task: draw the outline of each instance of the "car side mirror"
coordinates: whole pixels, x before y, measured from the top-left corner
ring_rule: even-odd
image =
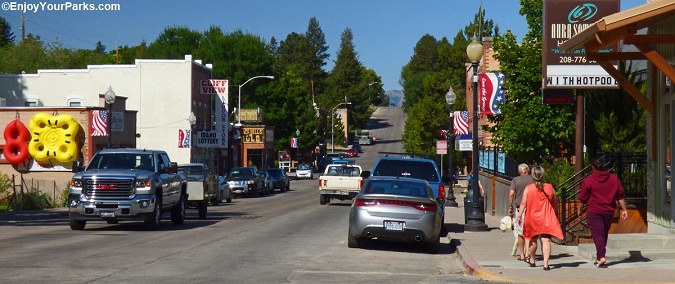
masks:
[[[177,173],[177,168],[178,170],[177,163],[175,162],[170,162],[169,165],[169,167],[165,169],[167,173]]]
[[[370,177],[371,173],[371,171],[362,171],[360,175],[360,177],[365,178],[363,179],[368,179],[366,178]]]
[[[74,161],[71,168],[72,172],[74,173],[78,172],[83,171],[84,168],[81,161]]]

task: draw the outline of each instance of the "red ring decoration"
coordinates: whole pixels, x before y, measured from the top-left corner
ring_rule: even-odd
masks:
[[[3,134],[6,144],[3,150],[4,157],[10,164],[18,164],[29,158],[28,144],[27,142],[30,138],[30,132],[22,122],[18,120],[12,120],[6,127]]]

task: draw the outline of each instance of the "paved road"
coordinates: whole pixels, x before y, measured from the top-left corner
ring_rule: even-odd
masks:
[[[0,273],[3,282],[100,283],[330,283],[374,282],[403,283],[419,282],[432,283],[483,283],[475,279],[465,276],[447,239],[442,237],[441,254],[428,255],[423,247],[409,244],[372,242],[367,249],[348,249],[346,243],[349,202],[334,202],[325,206],[319,205],[315,180],[292,181],[291,191],[258,198],[235,199],[233,203],[210,206],[207,220],[198,220],[196,210],[189,210],[186,222],[183,226],[173,226],[166,214],[160,231],[144,231],[142,223],[124,223],[109,225],[104,222],[89,222],[84,231],[70,231],[65,209],[0,214]],[[394,132],[402,130],[403,115],[399,108],[384,108],[375,113],[373,128],[379,143],[364,147],[365,153],[356,160],[368,168],[372,167],[378,149],[388,151],[401,150],[400,135]]]

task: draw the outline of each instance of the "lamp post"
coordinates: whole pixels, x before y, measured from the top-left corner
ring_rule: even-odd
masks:
[[[467,47],[467,55],[471,63],[473,71],[472,81],[473,97],[473,123],[472,127],[473,131],[472,138],[472,172],[471,183],[473,194],[471,208],[470,208],[464,212],[468,212],[467,221],[465,227],[465,231],[487,231],[488,228],[485,222],[485,215],[479,203],[480,194],[478,176],[479,176],[478,145],[478,114],[479,110],[478,99],[478,71],[477,69],[483,53],[483,48],[482,44],[478,42],[477,38],[474,34],[472,41]]]
[[[106,104],[108,108],[108,113],[107,117],[108,123],[108,139],[107,148],[109,149],[111,148],[112,140],[112,106],[116,98],[116,95],[111,86],[110,85],[108,89],[105,93],[104,96]]]
[[[447,206],[452,207],[458,207],[458,203],[456,201],[453,190],[454,186],[454,180],[453,155],[454,145],[453,122],[453,105],[456,100],[456,95],[451,86],[446,94],[445,99],[449,106],[449,131],[446,136],[448,140],[447,146],[448,150],[449,163],[448,168],[448,172],[450,176],[450,182],[447,199]]]
[[[263,78],[274,79],[274,76],[256,76],[249,79],[242,84],[241,83],[238,87],[238,107],[237,112],[238,110],[238,122],[235,126],[239,127],[242,125],[241,122],[241,88],[250,81],[259,78]]]
[[[194,132],[194,127],[196,123],[196,119],[197,120],[195,115],[194,112],[191,112],[188,118],[188,121],[190,125],[190,142],[189,140],[190,146],[190,162],[195,162],[191,159],[193,159],[193,155],[192,154],[194,147],[193,143],[194,139],[193,140]]]
[[[346,105],[351,105],[351,102],[342,102],[338,104],[331,110],[331,152],[334,153],[334,123],[335,109],[341,105],[345,104]]]
[[[300,160],[300,155],[299,138],[300,132],[297,128],[295,132],[297,141],[296,159],[298,162],[299,164]]]

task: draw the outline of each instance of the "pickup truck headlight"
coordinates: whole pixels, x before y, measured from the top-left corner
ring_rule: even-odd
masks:
[[[82,187],[82,180],[80,179],[71,179],[70,183],[71,187],[75,187],[80,188]]]
[[[135,183],[135,187],[138,188],[150,187],[151,186],[151,182],[148,178],[147,180],[136,180]]]

